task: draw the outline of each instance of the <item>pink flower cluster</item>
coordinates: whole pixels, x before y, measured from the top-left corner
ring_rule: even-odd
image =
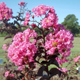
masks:
[[[51,12],[49,12],[45,18],[41,21],[41,25],[43,28],[47,28],[56,26],[57,24],[58,19],[54,11],[53,13]],[[53,10],[54,10],[54,9],[53,8]]]
[[[3,2],[1,3],[0,4],[0,21],[4,19],[8,19],[7,20],[11,18],[13,13],[11,9],[7,7],[5,3]]]
[[[66,59],[67,58],[62,56],[60,59],[60,57],[56,57],[57,62],[61,65],[64,63],[68,62],[68,60]]]
[[[58,68],[59,70],[65,73],[67,73],[69,71],[65,68]]]
[[[40,5],[32,9],[33,10],[31,11],[35,13],[35,16],[39,17],[39,16],[47,14],[46,13],[46,11],[48,11],[50,7],[48,6],[42,5]]]
[[[9,75],[9,71],[6,71],[5,73],[5,77],[8,77]]]
[[[29,13],[26,13],[25,21],[23,23],[24,25],[28,25],[29,21],[30,15]]]
[[[2,47],[3,50],[7,50],[7,45],[5,43]]]
[[[5,77],[11,76],[9,77],[14,77],[14,74],[10,74],[10,71],[6,71],[5,73]]]
[[[78,61],[80,58],[80,56],[76,57],[72,60],[75,62],[79,62]]]
[[[56,14],[55,13],[55,9],[54,11],[53,7],[51,7],[43,5],[40,5],[32,9],[32,12],[36,13],[35,14],[35,16],[40,17],[38,16],[45,15],[46,15],[42,21],[41,22],[41,27],[46,28],[53,27],[57,25],[57,23],[58,19]]]
[[[73,46],[73,42],[72,44],[73,38],[73,36],[70,31],[63,29],[59,31],[54,35],[51,33],[46,37],[47,40],[45,44],[45,48],[47,51],[47,55],[54,55],[58,53],[62,55],[62,57],[61,58],[57,57],[56,60],[61,64],[67,61],[66,58],[67,57],[69,56],[71,51],[70,48],[74,47]]]
[[[63,29],[65,29],[65,27],[61,24],[57,24],[57,25],[53,27],[55,35],[58,31],[59,31]]]
[[[35,41],[34,37],[37,37],[37,33],[33,30],[32,30],[29,28],[24,31],[22,32],[24,33],[20,32],[18,33],[14,36],[12,44],[9,46],[8,51],[8,57],[11,59],[9,60],[15,63],[15,65],[20,66],[26,64],[30,63],[28,62],[33,62],[34,61],[33,58],[36,53],[37,49],[36,44],[35,46],[36,40]],[[32,41],[29,40],[33,39],[32,40]]]
[[[19,66],[17,70],[23,70],[24,67],[25,69],[25,65],[21,65],[23,66]]]
[[[18,5],[20,5],[20,7],[23,6],[25,6],[25,2],[21,1],[21,3],[20,1]]]

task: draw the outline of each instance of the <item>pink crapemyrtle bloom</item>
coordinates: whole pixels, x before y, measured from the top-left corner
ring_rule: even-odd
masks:
[[[69,71],[65,68],[58,68],[59,70],[65,73],[67,73]]]
[[[42,25],[40,25],[44,28],[51,27],[53,24],[52,20],[49,18],[45,18],[41,21]]]
[[[67,73],[69,71],[65,68],[61,68],[62,72]]]
[[[61,48],[62,47],[68,48],[66,49],[68,50],[73,47],[73,43],[71,42],[75,39],[73,39],[73,34],[68,30],[62,29],[64,30],[57,31],[59,32],[55,34],[55,38],[59,38],[62,42],[63,43],[64,43],[64,45],[62,44]]]
[[[29,57],[29,59],[30,63],[33,55],[34,57],[34,53],[35,54],[37,49],[34,44],[30,43],[31,42],[25,43],[26,42],[22,43],[21,43],[18,45],[15,44],[15,47],[14,44],[11,45],[8,50],[8,57],[12,59],[9,60],[15,63],[15,65],[22,65],[24,57],[25,56]],[[12,55],[11,53],[12,51]],[[11,47],[12,46],[14,47]],[[15,53],[14,54],[14,52],[15,52]],[[16,63],[16,61],[17,61],[17,62]],[[24,62],[25,64],[25,61]]]
[[[56,58],[57,62],[61,65],[66,62],[67,62],[69,61],[65,58],[67,57],[61,57],[63,58],[57,57]]]
[[[18,33],[14,36],[12,44],[9,46],[8,51],[8,57],[11,59],[9,60],[15,63],[15,65],[19,66],[23,65],[23,63],[27,64],[27,60],[29,62],[34,62],[33,56],[36,54],[37,50],[36,44],[35,46],[36,40],[35,41],[34,37],[37,37],[37,33],[33,30],[32,30],[29,28],[24,31],[22,32],[24,33],[20,32]],[[32,40],[34,41],[30,41],[30,38],[34,39]],[[25,59],[26,57],[26,61]]]
[[[5,43],[2,47],[3,50],[7,50],[7,45]]]
[[[19,66],[17,70],[23,70],[24,67],[25,69],[25,65],[21,65],[23,66]]]
[[[68,60],[65,58],[69,56],[71,52],[70,48],[74,47],[73,46],[73,42],[72,44],[73,38],[73,36],[70,31],[63,29],[59,31],[54,35],[51,33],[48,35],[47,35],[45,44],[45,48],[47,51],[47,55],[54,55],[58,53],[63,56],[62,57],[62,58],[57,57],[59,58],[56,58],[56,60],[59,61],[57,62],[61,64],[68,61]]]
[[[41,27],[46,28],[53,27],[53,28],[58,24],[57,21],[58,23],[58,18],[56,14],[55,13],[54,8],[52,12],[50,11],[48,12],[46,16],[41,22]]]
[[[20,7],[23,6],[25,6],[25,2],[21,1],[21,3],[20,1],[18,5],[20,5]]]
[[[0,3],[0,21],[4,20],[2,19],[7,19],[7,20],[11,18],[12,18],[12,14],[13,14],[12,10],[8,8],[4,2]]]
[[[9,77],[14,77],[14,74],[10,74],[10,71],[6,71],[5,73],[5,77],[11,76]]]
[[[50,13],[50,11],[47,15],[47,16],[52,22],[55,18],[56,14],[54,13]]]
[[[55,13],[55,10],[53,9],[53,5],[52,8],[51,6],[49,12],[51,13]]]
[[[5,72],[5,77],[8,77],[10,72],[8,71]]]
[[[54,47],[52,47],[47,53],[47,55],[51,55],[55,53],[56,48]]]
[[[14,77],[14,74],[10,74],[10,77]]]
[[[57,24],[54,28],[53,26],[54,32],[55,33],[56,33],[61,30],[64,29],[65,31],[65,27],[61,24]]]
[[[32,38],[35,37],[37,37],[37,32],[36,34],[35,30],[32,30],[29,28],[25,30],[24,29],[23,33],[27,39],[28,37],[28,36]]]
[[[54,22],[53,27],[54,29],[56,25],[57,27],[58,23],[58,17],[56,13],[55,16],[55,17],[53,21]]]
[[[78,61],[80,58],[80,56],[76,57],[72,60],[75,62],[79,62]]]
[[[35,16],[40,17],[38,16],[45,15],[46,14],[46,10],[47,11],[51,8],[48,6],[44,5],[40,5],[32,9],[32,12],[36,13],[35,14]]]
[[[3,16],[0,12],[0,22],[3,18]]]
[[[48,39],[45,43],[45,49],[48,50],[47,53],[47,55],[54,55],[56,50],[57,50],[57,46],[59,41],[57,40],[59,39],[50,39],[48,42]]]
[[[15,65],[22,65],[23,61],[25,56],[27,56],[27,59],[29,59],[29,62],[34,61],[32,57],[34,56],[37,50],[36,46],[33,44],[29,42],[27,43],[23,42],[25,43],[20,43],[19,45],[15,45],[15,48],[13,44],[11,45],[10,46],[8,50],[8,57],[11,59],[9,60],[15,63]],[[25,60],[24,63],[26,64]],[[11,53],[12,51],[12,55]],[[12,48],[12,46],[13,46],[13,47]],[[15,52],[15,53],[14,54],[14,52]]]
[[[48,13],[47,17],[42,20],[41,23],[41,27],[45,28],[49,28],[50,27],[54,28],[55,25],[56,27],[58,19],[56,15],[51,13]]]
[[[25,21],[23,23],[24,25],[28,25],[29,21],[30,15],[29,13],[26,13]]]
[[[24,21],[23,23],[25,26],[28,25],[29,21]]]
[[[56,49],[58,42],[57,44],[57,40],[51,39],[50,41],[46,41],[45,46],[46,51],[47,50],[52,48],[55,47]]]
[[[23,37],[22,38],[23,34],[24,33],[20,32],[16,34],[13,38],[14,41],[19,40],[17,41],[22,42],[24,40],[22,39]]]

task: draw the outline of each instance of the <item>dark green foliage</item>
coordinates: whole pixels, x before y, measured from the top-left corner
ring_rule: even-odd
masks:
[[[39,36],[41,34],[41,30],[36,27],[36,28],[33,29],[38,33]]]
[[[72,35],[76,36],[74,35],[79,33],[79,29],[80,27],[78,23],[78,20],[74,14],[70,14],[66,16],[66,17],[62,23],[66,28],[67,29],[69,30],[74,34]]]
[[[0,37],[6,37],[4,36],[9,35],[7,32],[2,32],[4,33],[0,32]]]

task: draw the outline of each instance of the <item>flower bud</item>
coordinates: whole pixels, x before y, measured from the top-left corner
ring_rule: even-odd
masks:
[[[33,20],[34,19],[34,15],[32,15]]]
[[[36,27],[37,27],[37,25],[33,23],[31,25],[33,29]]]

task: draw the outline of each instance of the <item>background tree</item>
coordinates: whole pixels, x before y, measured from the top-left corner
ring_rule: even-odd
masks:
[[[68,14],[62,23],[65,27],[65,28],[69,30],[73,33],[74,37],[76,33],[77,35],[79,32],[79,27],[80,27],[78,23],[78,18],[75,18],[77,17],[73,14],[69,14],[69,16]]]

